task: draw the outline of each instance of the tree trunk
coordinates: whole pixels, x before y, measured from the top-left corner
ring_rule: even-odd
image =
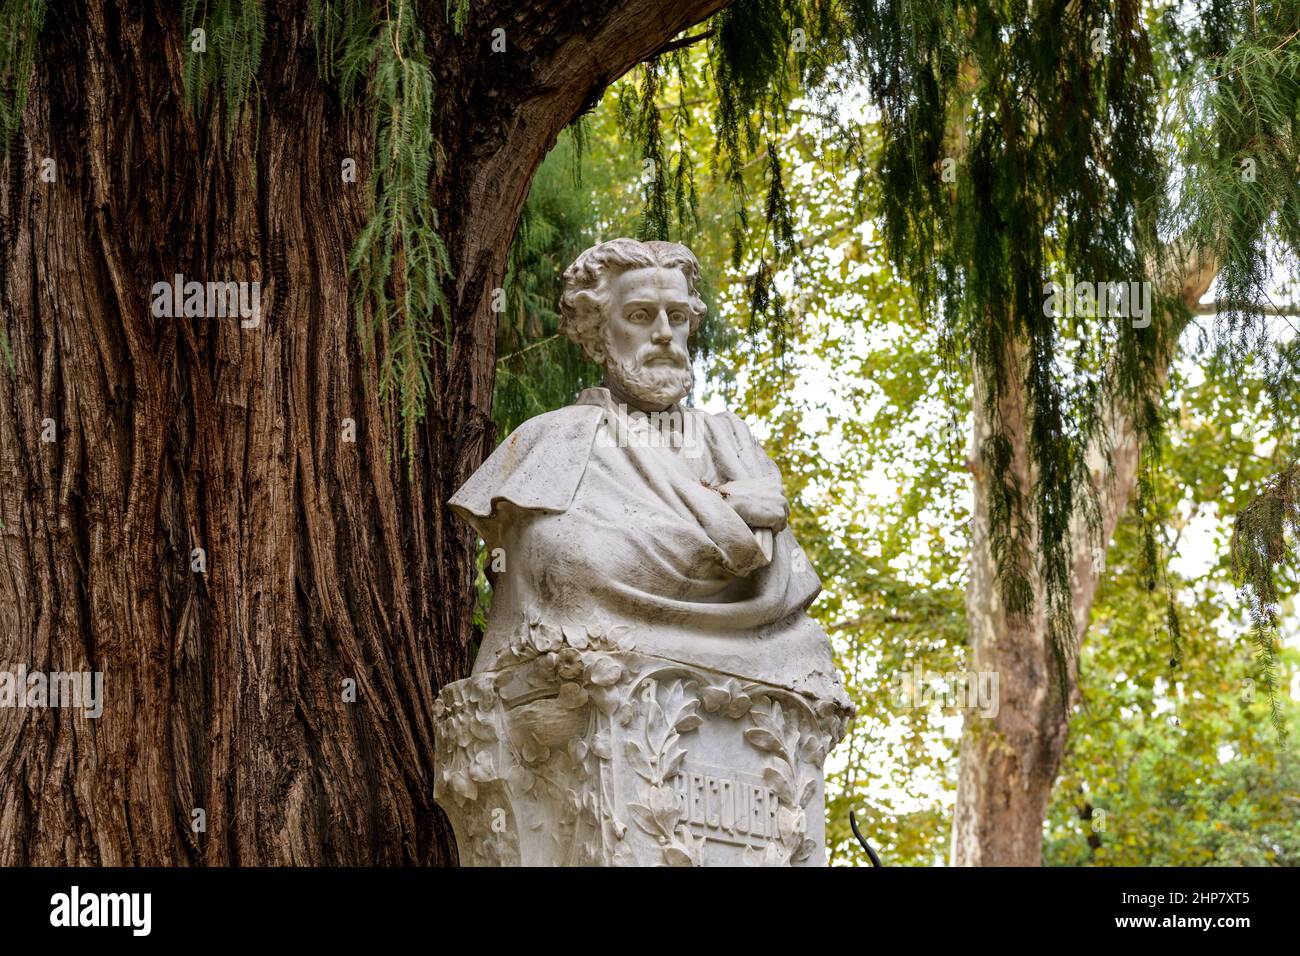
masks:
[[[956,866],[1041,866],[1043,826],[1052,790],[1067,743],[1070,710],[1078,703],[1077,656],[1067,662],[1066,708],[1061,705],[1057,663],[1047,630],[1042,586],[1036,587],[1033,614],[1009,615],[999,591],[989,531],[991,475],[977,453],[972,454],[974,505],[967,607],[971,671],[998,674],[999,708],[996,717],[986,718],[969,711],[964,720],[950,860]],[[1141,453],[1137,433],[1121,407],[1112,404],[1107,410],[1105,439],[1088,449],[1088,461],[1101,506],[1100,551],[1096,551],[1081,515],[1072,522],[1071,598],[1076,647],[1082,647],[1109,543],[1136,487]],[[1027,456],[1028,411],[1019,354],[1009,358],[1010,389],[999,405],[1005,433],[1013,446],[1012,470],[1024,494],[1030,494],[1033,477]],[[1157,280],[1189,309],[1207,292],[1216,272],[1215,264],[1194,251],[1170,257],[1175,264]],[[1163,316],[1164,340],[1157,366],[1158,387],[1162,391],[1187,315],[1180,313]],[[991,428],[983,411],[983,383],[978,383],[975,398],[975,448],[980,449]],[[1034,541],[1032,524],[1020,529],[1025,541]]]
[[[451,830],[433,802],[431,708],[439,687],[468,673],[474,536],[445,509],[446,500],[489,451],[496,315],[489,310],[532,174],[562,127],[613,80],[674,35],[725,4],[719,0],[474,5],[464,38],[453,37],[437,3],[423,12],[437,88],[435,202],[454,271],[450,350],[435,357],[431,406],[409,463],[389,444],[373,360],[362,355],[350,302],[347,253],[367,214],[371,121],[361,107],[344,109],[320,78],[302,3],[267,2],[256,120],[242,122],[227,148],[225,128],[192,118],[183,105],[182,31],[174,3],[89,0],[50,5],[21,134],[10,149],[0,195],[0,296],[14,365],[0,374],[0,669],[103,673],[103,716],[56,708],[0,708],[0,864],[423,864],[455,861]],[[154,318],[152,287],[180,273],[189,281],[261,283],[261,325],[242,329],[239,318]],[[509,53],[492,53],[490,32],[505,27]],[[356,159],[359,183],[342,180],[343,159]]]
[[[997,676],[997,712],[990,718],[968,711],[961,742],[958,789],[953,831],[953,865],[1037,865],[1041,851],[1041,825],[1065,739],[1065,724],[1060,706],[1056,662],[1047,630],[1042,581],[1027,561],[1023,571],[1034,586],[1033,612],[1014,614],[1003,603],[991,538],[991,496],[996,483],[1002,480],[979,453],[992,429],[983,408],[987,385],[980,380],[975,395],[974,511],[966,605],[970,645],[969,670]],[[1009,471],[1020,491],[1024,507],[1013,528],[1023,554],[1031,554],[1035,533],[1031,498],[1034,476],[1026,447],[1030,416],[1024,387],[1023,350],[1013,349],[1008,358],[1008,388],[998,403],[1002,427],[1012,453]]]

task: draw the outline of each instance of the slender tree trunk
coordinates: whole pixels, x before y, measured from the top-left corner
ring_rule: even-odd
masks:
[[[1067,745],[1069,713],[1078,702],[1077,659],[1067,661],[1066,707],[1062,708],[1057,664],[1047,631],[1041,585],[1036,590],[1033,614],[1009,615],[999,590],[990,534],[990,474],[977,453],[972,455],[974,510],[967,606],[971,670],[999,675],[999,710],[993,719],[967,713],[963,731],[950,861],[961,866],[1039,866],[1042,861],[1043,825],[1051,793]],[[1081,517],[1072,522],[1072,604],[1076,647],[1083,645],[1108,546],[1136,488],[1141,450],[1133,424],[1118,405],[1107,409],[1105,438],[1088,450],[1088,460],[1101,505],[1100,550],[1096,550]],[[1009,358],[1011,389],[998,404],[1004,432],[1013,446],[1012,473],[1027,496],[1034,478],[1027,455],[1028,410],[1019,355]],[[1175,263],[1159,281],[1188,308],[1198,303],[1213,281],[1216,266],[1194,252],[1172,257]],[[1185,322],[1184,314],[1164,316],[1165,337],[1156,370],[1161,393]],[[991,430],[983,409],[984,383],[977,382],[975,409],[975,449],[979,449]],[[1020,531],[1024,541],[1033,541],[1032,511]]]
[[[14,364],[0,375],[0,670],[102,672],[103,716],[56,708],[0,709],[0,864],[423,864],[455,861],[451,831],[432,801],[432,705],[439,687],[468,673],[474,539],[443,504],[490,448],[495,318],[489,308],[532,174],[562,127],[613,80],[678,32],[722,7],[722,0],[474,5],[466,37],[453,38],[436,3],[423,12],[437,84],[435,201],[455,272],[450,342],[434,363],[433,405],[408,463],[388,441],[373,363],[360,350],[349,295],[347,253],[367,214],[370,119],[361,108],[344,109],[320,78],[302,3],[267,2],[258,114],[233,133],[194,119],[183,106],[182,32],[174,3],[88,0],[50,5],[21,136],[11,147],[0,187],[0,296]],[[233,318],[154,318],[151,287],[180,273],[186,280],[261,283],[261,325],[249,329]],[[505,28],[509,54],[492,54],[490,31]],[[344,182],[341,162],[355,158],[359,182]]]
[[[1014,614],[1003,603],[992,542],[990,513],[994,485],[1006,476],[995,475],[977,451],[973,456],[974,504],[967,602],[970,648],[969,669],[998,676],[997,711],[991,718],[968,713],[961,743],[959,779],[953,834],[954,865],[1037,865],[1041,850],[1041,823],[1065,740],[1065,726],[1057,688],[1057,665],[1047,632],[1042,586],[1035,569],[1027,564],[1022,570],[1035,587],[1032,612]],[[1030,497],[1034,476],[1027,450],[1029,412],[1024,387],[1023,352],[1014,348],[1008,358],[1008,389],[998,402],[1003,434],[1011,445],[1010,473],[1024,501],[1012,528],[1024,556],[1031,554],[1035,533]],[[975,393],[975,449],[981,449],[992,430],[983,408],[987,386],[981,379]]]

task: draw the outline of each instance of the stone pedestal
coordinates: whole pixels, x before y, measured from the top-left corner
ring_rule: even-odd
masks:
[[[454,825],[462,865],[825,865],[823,760],[844,733],[851,714],[844,704],[627,650],[566,628],[549,643],[518,649],[509,664],[444,687],[437,708],[435,797]]]

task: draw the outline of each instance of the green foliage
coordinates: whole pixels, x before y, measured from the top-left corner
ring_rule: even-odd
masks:
[[[1233,572],[1244,584],[1242,592],[1247,601],[1252,622],[1252,636],[1257,646],[1260,677],[1268,696],[1271,720],[1282,736],[1287,734],[1278,695],[1276,668],[1276,647],[1279,635],[1278,614],[1281,597],[1274,570],[1283,563],[1288,551],[1286,538],[1289,531],[1293,547],[1300,539],[1300,464],[1293,464],[1265,483],[1263,490],[1238,514],[1233,532],[1231,550]]]
[[[182,22],[186,46],[184,81],[191,111],[201,116],[208,94],[215,83],[224,92],[226,145],[230,147],[242,112],[246,107],[252,110],[254,131],[258,125],[258,99],[254,94],[265,32],[264,12],[260,0],[185,0],[182,6]],[[192,32],[196,28],[204,30],[206,50],[202,52],[193,49]]]
[[[376,24],[373,5],[369,0],[309,0],[308,15],[318,56],[318,69],[322,78],[336,82],[341,100],[345,103],[351,102],[360,84],[364,81],[375,58]]]
[[[454,31],[458,36],[462,33],[468,20],[470,0],[447,0],[446,7],[447,16],[453,24]]]
[[[744,253],[744,232],[749,226],[745,209],[746,187],[744,168],[748,155],[756,153],[770,131],[770,123],[782,121],[792,88],[791,31],[784,12],[799,9],[795,4],[784,4],[778,0],[742,0],[719,13],[715,19],[716,36],[710,47],[710,78],[718,99],[714,118],[715,136],[720,148],[723,179],[733,191],[737,214],[732,236],[732,265],[738,268]],[[755,312],[764,313],[766,285],[752,287],[751,298]],[[769,194],[769,208],[775,208],[779,216],[788,217],[783,195],[779,191]],[[764,262],[758,271],[769,274],[774,270]],[[776,159],[770,149],[767,154],[769,164]]]
[[[564,269],[585,249],[597,241],[589,196],[575,170],[577,139],[573,134],[563,135],[535,176],[509,257],[503,309],[498,318],[496,381],[493,412],[499,440],[527,418],[572,402],[580,388],[599,383],[601,370],[584,358],[579,347],[560,335],[558,306]]]
[[[812,36],[819,29],[832,34],[833,3],[784,0],[740,0],[721,11],[704,27],[682,39],[687,45],[641,65],[639,85],[622,84],[618,110],[622,129],[649,162],[640,237],[667,238],[673,221],[685,233],[700,231],[706,220],[700,216],[693,155],[714,154],[713,180],[724,185],[731,203],[725,220],[712,218],[712,228],[728,231],[731,268],[743,271],[750,332],[783,338],[792,332],[788,304],[774,279],[784,269],[799,268],[802,246],[796,241],[794,212],[788,199],[778,146],[791,126],[793,101],[804,99],[797,113],[826,127],[820,145],[861,172],[866,168],[859,147],[861,129],[855,124],[839,125],[833,108],[825,107],[827,97],[840,90],[831,68],[837,60],[830,39]],[[704,143],[691,129],[703,119],[710,123],[713,141]],[[664,133],[663,112],[670,111],[671,140]],[[756,208],[751,199],[755,190],[762,190],[764,202]],[[704,58],[691,56],[692,49],[705,49]],[[761,177],[752,175],[755,164],[762,164]]]
[[[0,4],[0,145],[6,153],[19,127],[28,96],[37,40],[44,22],[46,7],[44,0],[3,0]]]
[[[1240,356],[1267,341],[1266,317],[1250,310],[1247,303],[1268,301],[1271,266],[1287,269],[1295,280],[1300,274],[1300,1],[1249,2],[1209,0],[1198,11],[1202,15],[1191,28],[1188,45],[1199,55],[1188,62],[1179,75],[1177,120],[1186,130],[1181,143],[1181,165],[1187,172],[1176,221],[1196,244],[1212,253],[1220,265],[1219,298],[1228,303],[1226,344]]]
[[[1070,599],[1071,519],[1096,510],[1095,490],[1084,468],[1084,449],[1103,436],[1102,410],[1116,400],[1140,423],[1144,448],[1158,448],[1157,417],[1152,410],[1159,358],[1166,347],[1160,323],[1138,331],[1127,318],[1088,316],[1066,321],[1046,313],[1043,289],[1048,276],[1072,273],[1096,282],[1146,278],[1152,238],[1150,219],[1163,189],[1155,144],[1155,66],[1136,0],[1045,5],[1019,1],[1001,4],[955,0],[920,6],[901,0],[865,0],[849,4],[860,57],[882,114],[883,219],[890,258],[916,291],[926,313],[941,324],[956,366],[974,366],[991,431],[979,452],[993,478],[992,532],[1003,598],[1014,613],[1032,608],[1035,566],[1045,589],[1049,628],[1060,665],[1075,651]],[[1028,408],[1027,447],[1032,487],[1022,487],[1011,464],[1015,450],[1002,417],[1005,399],[1022,388]],[[945,160],[961,164],[951,185],[940,176]]]
[[[1092,620],[1098,636],[1083,653],[1081,687],[1088,703],[1072,723],[1069,749],[1053,796],[1044,851],[1045,862],[1056,865],[1297,865],[1300,808],[1294,801],[1300,769],[1293,754],[1270,735],[1258,711],[1269,706],[1257,692],[1258,672],[1248,643],[1225,639],[1220,619],[1226,607],[1214,582],[1222,568],[1200,581],[1183,582],[1184,657],[1172,675],[1159,640],[1141,640],[1162,630],[1159,610],[1143,597],[1136,565],[1140,560],[1139,527],[1131,521],[1112,547],[1106,580]],[[1286,721],[1296,725],[1298,709],[1284,700]],[[1290,667],[1298,665],[1295,652],[1289,652]]]
[[[1300,281],[1300,4],[1293,0],[1245,4],[1220,1],[1207,4],[1189,39],[1196,56],[1183,65],[1177,119],[1190,132],[1182,138],[1181,159],[1188,172],[1175,222],[1220,264],[1218,298],[1223,304],[1216,360],[1224,365],[1224,374],[1240,376],[1252,365],[1261,369],[1275,408],[1275,428],[1280,439],[1294,438],[1295,407],[1287,407],[1286,396],[1295,379],[1296,344],[1277,350],[1270,345],[1272,318],[1251,303],[1273,304],[1269,290],[1280,274],[1294,286]],[[1232,544],[1233,563],[1251,611],[1261,675],[1269,691],[1273,724],[1283,730],[1273,677],[1276,652],[1276,589],[1272,575],[1285,558],[1284,531],[1296,528],[1298,483],[1295,464],[1279,472],[1252,503],[1240,512]]]
[[[1270,488],[1286,450],[1268,430],[1274,400],[1263,374],[1237,378],[1224,363],[1210,361],[1214,345],[1204,340],[1176,370],[1167,407],[1167,441],[1154,498],[1167,504],[1153,520],[1174,535],[1165,545],[1170,554],[1186,553],[1185,539],[1210,525],[1213,561],[1193,576],[1173,568],[1170,578],[1181,616],[1181,655],[1171,666],[1163,643],[1164,613],[1148,591],[1141,523],[1135,516],[1121,525],[1109,552],[1091,623],[1094,635],[1081,659],[1080,687],[1087,705],[1072,721],[1069,748],[1053,798],[1044,853],[1046,862],[1062,865],[1295,865],[1300,809],[1294,798],[1297,769],[1294,755],[1269,728],[1270,713],[1294,730],[1300,715],[1294,697],[1288,697],[1281,675],[1300,673],[1300,654],[1279,646],[1276,660],[1278,693],[1266,693],[1271,678],[1259,659],[1253,623],[1255,612],[1227,587],[1233,577],[1233,515],[1241,515]],[[1275,599],[1281,624],[1296,596],[1295,573],[1279,578]]]
[[[451,267],[430,199],[433,109],[433,84],[422,33],[405,3],[397,3],[394,18],[381,22],[376,36],[374,74],[369,87],[369,106],[374,119],[376,146],[375,166],[370,179],[374,209],[349,255],[356,281],[355,294],[358,328],[364,348],[373,355],[376,338],[383,346],[378,356],[381,400],[397,407],[402,433],[402,446],[409,458],[415,447],[416,431],[426,412],[432,386],[431,367],[435,345],[449,343],[449,313],[442,282],[451,277]]]
[[[312,0],[309,10],[322,74],[337,82],[342,101],[349,102],[363,78],[368,76],[367,105],[373,121],[375,160],[368,181],[372,199],[371,212],[349,255],[358,330],[363,346],[379,363],[381,401],[389,411],[390,446],[393,431],[400,426],[402,448],[412,469],[417,431],[431,401],[436,347],[449,348],[451,319],[444,286],[454,275],[431,200],[430,186],[434,171],[434,84],[424,35],[417,22],[419,6],[411,0],[385,4],[382,19],[366,0]],[[446,11],[457,36],[463,32],[470,11],[467,0],[448,1]]]

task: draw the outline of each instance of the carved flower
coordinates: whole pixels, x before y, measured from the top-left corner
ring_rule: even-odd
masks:
[[[576,709],[585,705],[589,698],[589,693],[578,684],[573,682],[568,682],[561,685],[558,697],[558,704],[568,709]]]
[[[620,701],[620,695],[612,688],[592,685],[589,690],[592,702],[601,713],[608,715],[612,714]]]
[[[580,625],[566,624],[562,626],[562,631],[565,642],[569,647],[580,650],[587,648],[588,644],[588,633],[586,628]]]
[[[615,721],[622,727],[626,727],[630,725],[635,715],[635,707],[629,702],[624,702],[617,710],[615,714]]]
[[[710,686],[704,688],[701,693],[701,697],[705,711],[709,713],[715,713],[730,702],[732,694],[726,687],[718,686]]]
[[[512,632],[510,640],[510,648],[513,655],[520,660],[525,660],[533,655],[530,632],[530,624],[526,615]]]
[[[607,687],[616,684],[623,675],[623,666],[612,658],[605,655],[596,655],[589,662],[587,666],[587,675],[589,682],[598,686]]]
[[[532,627],[540,623],[541,619],[540,609],[536,602],[532,602],[527,607],[524,614],[526,623]]]
[[[563,635],[560,629],[551,624],[543,622],[538,624],[531,629],[532,642],[537,651],[543,653],[559,649],[563,643]]]
[[[628,625],[616,625],[608,629],[605,639],[608,646],[612,649],[624,651],[630,651],[636,648],[636,640],[631,634],[632,628]]]
[[[478,739],[484,741],[493,741],[497,739],[497,730],[494,722],[477,717],[469,719],[470,730],[473,736]]]
[[[581,654],[572,647],[564,647],[556,656],[556,670],[560,677],[566,680],[572,681],[577,679],[582,675],[584,668]],[[566,628],[566,637],[568,632]]]
[[[468,747],[472,739],[470,727],[470,723],[467,717],[461,712],[456,715],[452,720],[450,724],[450,730],[457,742],[457,746],[462,749]]]
[[[671,834],[681,815],[678,796],[675,790],[668,786],[659,785],[651,788],[649,796],[650,810],[662,834]]]
[[[586,627],[587,634],[593,643],[599,643],[603,641],[608,631],[610,623],[607,615],[599,609],[589,612]]]
[[[496,703],[496,693],[492,674],[484,674],[470,680],[466,689],[466,697],[469,702],[479,705],[479,709],[489,709]]]
[[[665,786],[656,786],[650,789],[650,807],[653,813],[657,816],[665,815],[671,812],[675,815],[678,809],[678,795],[672,788]]]

